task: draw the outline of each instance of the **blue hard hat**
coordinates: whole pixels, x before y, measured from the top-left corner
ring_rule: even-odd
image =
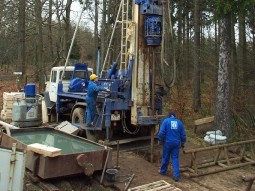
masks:
[[[169,117],[176,117],[176,116],[174,112],[169,112]]]

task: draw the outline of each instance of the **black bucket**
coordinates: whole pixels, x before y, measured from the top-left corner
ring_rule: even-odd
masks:
[[[107,181],[111,182],[115,182],[116,178],[115,176],[118,172],[118,170],[116,169],[107,169],[106,172],[106,177]]]

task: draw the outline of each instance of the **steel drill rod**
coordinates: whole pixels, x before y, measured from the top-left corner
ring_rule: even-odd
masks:
[[[106,160],[104,166],[101,177],[100,182],[100,184],[102,184],[105,172],[108,161],[109,156],[110,152],[110,149],[108,149]]]
[[[117,155],[116,164],[116,168],[119,168],[118,163],[119,165],[119,141],[117,141]]]
[[[132,174],[132,175],[127,184],[124,190],[125,191],[127,190],[131,183],[134,178],[135,174]]]

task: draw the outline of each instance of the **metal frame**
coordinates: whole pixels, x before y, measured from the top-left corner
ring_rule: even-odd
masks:
[[[226,144],[218,145],[202,148],[193,149],[187,150],[184,151],[184,154],[187,154],[191,156],[191,161],[189,166],[187,167],[181,168],[181,171],[188,171],[187,173],[183,173],[189,177],[196,177],[215,173],[229,170],[249,165],[251,165],[255,164],[255,160],[254,147],[255,140],[246,140],[248,141],[244,141]],[[207,161],[207,162],[199,164],[197,160],[199,154],[200,154],[207,151],[216,151],[214,155],[210,155],[214,157],[213,158],[213,159]],[[230,147],[238,147],[239,150],[240,148],[240,152],[234,156],[230,156],[230,155],[229,151]],[[216,169],[210,170],[206,169],[205,171],[201,170],[208,167],[213,167],[211,166],[216,166],[221,167]],[[248,151],[250,155],[246,155]]]

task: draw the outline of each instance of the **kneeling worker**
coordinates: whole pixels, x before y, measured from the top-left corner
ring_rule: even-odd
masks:
[[[184,147],[184,145],[186,141],[186,134],[183,123],[178,119],[176,118],[175,113],[171,112],[169,114],[169,118],[165,119],[162,124],[159,131],[158,136],[159,141],[161,141],[163,145],[162,164],[159,173],[163,175],[165,175],[167,171],[169,163],[170,157],[171,157],[172,166],[173,172],[173,178],[175,181],[179,181],[180,177],[179,166],[179,151],[180,147]]]
[[[93,127],[93,121],[96,114],[96,102],[97,96],[99,91],[110,91],[109,89],[105,88],[102,87],[97,84],[98,82],[98,78],[96,74],[92,74],[91,76],[90,74],[90,80],[88,86],[87,94],[85,99],[86,99],[87,106],[86,111],[87,112],[86,119],[86,126],[89,127]]]

